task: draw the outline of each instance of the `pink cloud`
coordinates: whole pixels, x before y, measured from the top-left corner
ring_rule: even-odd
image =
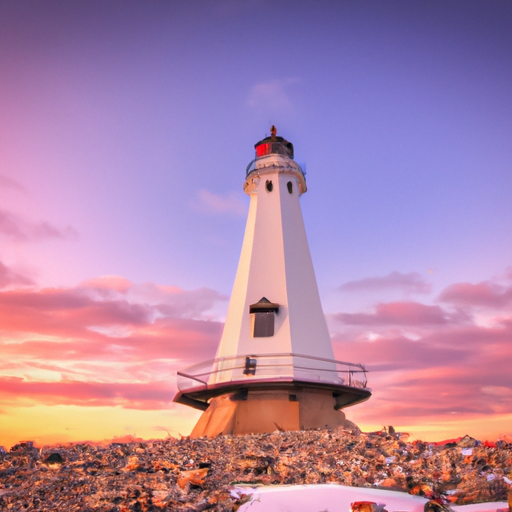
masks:
[[[119,325],[132,328],[154,324],[155,318],[178,319],[194,318],[198,319],[218,301],[225,301],[226,298],[215,291],[207,288],[171,294],[160,291],[152,285],[154,304],[109,296],[97,296],[89,289],[83,288],[28,290],[12,290],[0,292],[0,330],[11,331],[38,332],[48,334],[83,334],[86,329],[100,326],[109,327]],[[162,301],[158,302],[159,297]]]
[[[364,292],[398,290],[410,293],[420,293],[422,294],[431,292],[431,285],[424,280],[419,273],[415,272],[405,274],[395,271],[383,277],[371,277],[347,282],[338,287],[339,290],[349,292],[359,291]]]
[[[512,409],[512,373],[509,368],[512,357],[512,316],[507,308],[510,303],[509,288],[487,281],[478,284],[457,283],[447,287],[439,298],[453,308],[449,310],[443,306],[422,304],[417,302],[394,302],[378,304],[372,313],[363,312],[354,314],[340,313],[332,317],[339,322],[339,332],[332,338],[337,359],[363,363],[369,371],[368,382],[373,391],[371,406],[358,405],[357,414],[359,422],[420,426],[434,422],[441,424],[451,420],[487,418],[490,423],[495,415],[509,414]],[[473,307],[485,307],[491,321],[484,323],[472,315]]]
[[[1,175],[0,176],[0,187],[3,188],[8,188],[17,190],[23,192],[25,191],[25,188],[20,184],[16,181],[11,178]]]
[[[82,293],[93,299],[113,300],[117,299],[134,303],[142,303],[152,308],[153,312],[166,317],[195,318],[204,316],[206,312],[214,308],[217,303],[227,302],[228,297],[220,294],[214,290],[204,287],[194,290],[184,290],[175,286],[159,285],[152,283],[134,284],[121,276],[103,276],[98,278],[90,279],[81,283],[75,293]]]
[[[351,325],[381,326],[386,325],[423,326],[438,325],[459,322],[467,319],[467,316],[460,312],[454,314],[444,311],[441,307],[426,305],[416,302],[393,302],[378,304],[374,313],[341,313],[334,315],[335,319],[344,324]]]
[[[157,409],[168,408],[177,389],[170,385],[169,381],[157,381],[146,383],[130,383],[66,380],[58,382],[28,381],[19,377],[0,377],[0,393],[7,398],[31,400],[47,405],[111,406],[119,406],[130,409]]]
[[[3,331],[9,333],[4,342],[0,341],[3,353],[16,357],[28,357],[55,360],[88,360],[93,359],[127,361],[138,359],[167,358],[189,360],[197,357],[207,359],[213,357],[221,331],[222,325],[217,322],[201,320],[174,318],[158,318],[152,321],[152,309],[144,305],[123,303],[119,301],[99,301],[91,303],[85,302],[79,308],[75,303],[72,309],[54,307],[46,312],[33,307],[22,310],[11,305],[4,311],[0,293],[0,319]],[[113,337],[87,328],[91,325],[100,325],[111,326],[112,324],[121,325],[129,329],[130,333],[122,337]],[[31,339],[15,343],[11,341],[13,333],[26,333]],[[55,336],[57,341],[38,339],[38,335]]]
[[[69,325],[86,327],[101,325],[138,325],[151,323],[155,316],[174,318],[200,317],[218,302],[224,302],[227,298],[214,290],[205,288],[189,291],[180,290],[174,293],[169,293],[152,284],[134,286],[133,297],[115,296],[116,288],[110,288],[111,294],[96,294],[97,288],[48,288],[36,291],[32,290],[8,290],[0,293],[0,317],[4,319],[3,328],[6,329],[21,322],[39,322],[40,327],[45,323],[63,328]]]
[[[14,285],[32,285],[35,283],[27,277],[15,272],[9,268],[0,261],[0,288],[3,288]]]
[[[231,213],[239,216],[243,216],[247,214],[247,205],[242,194],[235,192],[230,192],[224,195],[215,194],[205,189],[200,189],[197,194],[197,198],[193,203],[193,207],[197,210],[215,214],[220,214]]]
[[[216,291],[209,288],[203,287],[193,290],[184,290],[174,286],[157,285],[153,283],[143,283],[132,288],[131,295],[135,298],[151,304],[158,305],[166,316],[187,317],[198,317],[214,307],[217,302],[226,302],[228,297],[220,294]]]
[[[393,421],[408,422],[415,419],[419,422],[434,418],[444,420],[463,415],[488,416],[512,409],[512,396],[505,393],[493,393],[493,387],[499,389],[512,386],[512,379],[509,374],[489,375],[489,372],[478,368],[476,364],[466,364],[458,367],[446,366],[398,373],[376,390],[378,405],[381,409],[380,414],[384,417],[392,417]]]
[[[333,340],[336,358],[363,363],[369,371],[369,386],[374,390],[370,408],[359,407],[358,415],[360,420],[374,422],[379,419],[384,424],[420,424],[431,421],[444,422],[451,418],[475,417],[487,415],[491,422],[493,414],[504,414],[512,411],[512,393],[507,393],[506,389],[512,389],[512,373],[509,368],[512,357],[512,322],[491,327],[471,325],[444,324],[436,326],[418,339],[412,340],[403,336],[391,337],[378,337],[371,341],[364,339],[364,330],[350,339],[340,334]]]
[[[485,281],[477,284],[465,283],[457,283],[449,286],[443,290],[439,297],[440,301],[453,304],[460,306],[478,306],[494,308],[501,308],[512,304],[512,286],[508,287],[502,286],[489,281]]]
[[[18,242],[22,242],[35,241],[47,239],[72,239],[77,237],[78,233],[73,227],[69,226],[63,228],[59,228],[46,221],[40,222],[31,222],[4,210],[0,210],[0,234]]]
[[[213,290],[203,289],[188,291],[170,286],[136,285],[120,277],[92,279],[76,288],[0,291],[0,350],[4,358],[0,390],[6,404],[15,399],[30,403],[119,406],[124,408],[155,409],[168,408],[176,387],[175,371],[191,364],[214,358],[223,324],[205,319],[205,314],[216,301],[225,299]],[[364,363],[369,370],[369,384],[374,392],[369,406],[359,408],[359,417],[367,421],[385,424],[420,424],[431,420],[446,421],[447,417],[463,418],[512,410],[512,381],[509,362],[512,358],[512,316],[505,314],[490,326],[475,325],[463,304],[453,313],[440,306],[405,301],[378,304],[372,313],[336,314],[341,330],[333,339],[337,359]],[[42,380],[43,371],[53,373],[52,382]]]
[[[83,336],[85,331],[91,327],[99,325],[110,326],[117,325],[138,326],[150,323],[154,311],[148,306],[141,304],[132,304],[126,301],[120,300],[101,301],[92,299],[80,290],[72,289],[45,289],[38,291],[26,291],[14,290],[0,293],[0,329],[4,331],[12,331],[55,335],[78,336]]]
[[[345,360],[364,363],[365,367],[372,372],[410,369],[415,368],[435,367],[448,364],[458,364],[468,359],[469,348],[461,347],[445,346],[439,343],[433,343],[427,338],[412,340],[402,336],[397,337],[379,338],[373,341],[360,339],[349,342],[339,339],[333,339],[334,350],[339,360]]]
[[[200,307],[208,308],[220,295],[212,290],[202,289],[190,292],[174,288],[166,288],[159,293],[173,296],[172,305],[157,303],[153,304],[135,302],[127,296],[133,287],[127,280],[107,278],[83,284],[78,288],[13,290],[0,292],[0,352],[10,362],[0,367],[3,373],[11,376],[0,379],[0,394],[7,402],[14,397],[44,404],[71,404],[84,406],[117,405],[127,408],[158,409],[168,407],[175,391],[175,373],[177,369],[199,361],[213,358],[222,329],[220,322],[182,317],[189,311],[201,316]],[[53,373],[60,381],[45,382],[41,379],[42,371]],[[80,380],[61,379],[63,375],[80,376]],[[97,294],[98,290],[111,290],[111,294]],[[120,336],[115,334],[117,326],[125,333]],[[111,363],[109,371],[105,373],[105,363]],[[196,298],[198,303],[192,308],[191,302]]]
[[[110,275],[93,278],[83,281],[79,286],[86,289],[94,290],[102,294],[113,292],[124,294],[133,286],[132,282],[122,276]]]
[[[289,86],[297,82],[298,78],[292,77],[282,79],[275,79],[256,84],[251,88],[247,102],[248,106],[252,108],[265,109],[270,109],[271,111],[290,110],[294,107],[288,93]]]

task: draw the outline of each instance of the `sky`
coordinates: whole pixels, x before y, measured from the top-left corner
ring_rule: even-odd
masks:
[[[2,0],[0,8],[0,445],[8,447],[23,439],[46,443],[109,439],[131,435],[146,439],[189,434],[200,412],[171,402],[176,390],[176,370],[214,357],[221,334],[241,248],[249,200],[242,190],[247,165],[254,157],[254,143],[269,134],[271,124],[295,146],[295,160],[306,169],[308,192],[300,199],[322,302],[337,359],[365,364],[373,394],[368,402],[346,409],[347,417],[369,432],[390,425],[419,439],[440,440],[468,434],[483,440],[512,435],[512,143],[512,3],[500,0],[362,1],[248,1]]]

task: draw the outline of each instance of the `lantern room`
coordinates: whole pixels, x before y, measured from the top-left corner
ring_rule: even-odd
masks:
[[[292,159],[294,158],[294,151],[293,144],[282,137],[277,136],[277,130],[274,124],[271,128],[271,136],[263,139],[255,144],[256,158],[272,154],[281,154],[287,156]]]

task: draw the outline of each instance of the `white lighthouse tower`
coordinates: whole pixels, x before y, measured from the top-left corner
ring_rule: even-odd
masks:
[[[244,190],[250,197],[250,205],[242,250],[224,329],[215,359],[192,366],[178,373],[179,392],[173,400],[205,411],[192,432],[193,437],[223,433],[238,434],[341,426],[347,423],[342,408],[367,400],[372,394],[366,386],[366,372],[362,365],[335,360],[327,327],[320,300],[300,207],[299,198],[307,190],[304,172],[294,160],[293,145],[277,135],[273,126],[270,136],[255,144],[256,157],[247,168]]]

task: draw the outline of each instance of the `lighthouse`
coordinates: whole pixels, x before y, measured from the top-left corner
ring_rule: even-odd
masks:
[[[367,386],[365,367],[360,364],[336,360],[321,303],[306,235],[299,199],[307,190],[305,174],[294,160],[293,144],[278,135],[273,125],[271,135],[255,144],[255,157],[246,169],[244,190],[251,198],[242,249],[224,328],[215,359],[202,362],[178,372],[178,392],[173,401],[205,411],[192,431],[191,437],[239,434],[345,426],[349,424],[342,409],[369,399],[372,393]]]

